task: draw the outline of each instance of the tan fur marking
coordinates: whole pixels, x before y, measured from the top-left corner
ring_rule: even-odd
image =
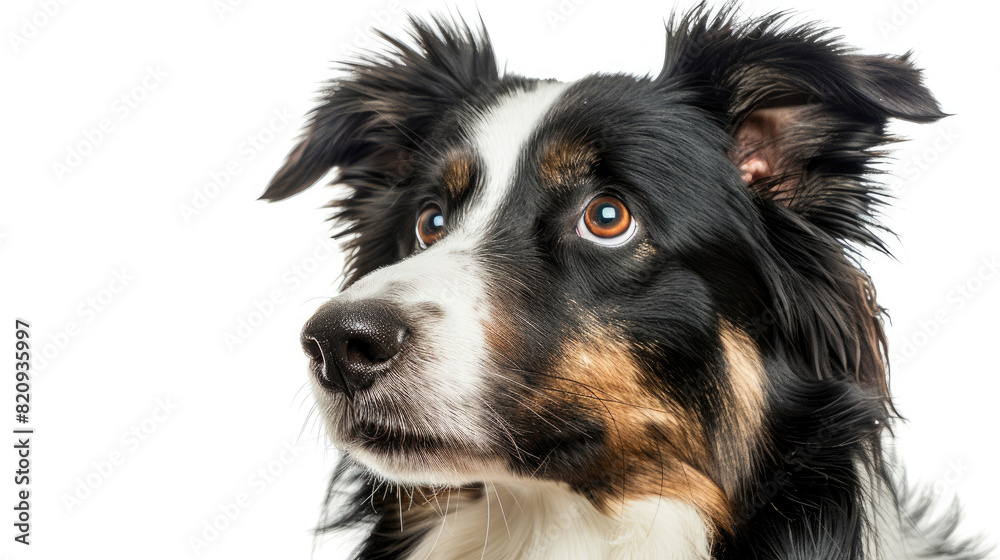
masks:
[[[546,185],[553,188],[560,188],[581,181],[590,174],[597,157],[592,148],[576,141],[559,140],[553,143],[546,152],[542,159],[540,175]]]
[[[730,379],[736,402],[746,415],[747,428],[757,432],[763,419],[764,405],[764,368],[759,350],[755,344],[745,332],[736,329],[727,323],[722,323],[720,330],[720,339],[730,375]]]
[[[636,350],[625,337],[608,328],[599,328],[569,341],[561,351],[563,362],[555,372],[554,386],[562,392],[552,393],[562,399],[575,399],[580,407],[587,409],[604,422],[608,441],[604,454],[593,467],[580,473],[581,482],[604,481],[607,488],[592,495],[598,508],[611,515],[625,501],[655,496],[683,501],[696,507],[716,527],[729,531],[732,520],[732,507],[723,489],[710,476],[713,460],[702,425],[689,411],[667,398],[654,396],[644,384],[642,367],[635,360]]]
[[[449,159],[444,165],[441,172],[442,183],[446,191],[454,198],[460,197],[469,187],[472,180],[474,163],[471,157],[463,154]]]
[[[487,346],[494,350],[493,354],[501,367],[508,367],[516,362],[517,357],[522,353],[525,342],[522,335],[517,331],[516,325],[522,325],[526,323],[519,321],[513,310],[500,305],[493,305],[491,311],[491,319],[483,324]]]
[[[729,410],[723,418],[722,432],[716,439],[719,443],[718,454],[723,485],[730,494],[736,493],[750,475],[754,457],[760,448],[759,441],[765,414],[765,374],[763,362],[758,347],[748,335],[725,321],[720,321],[720,341],[729,379],[729,387],[726,397]]]

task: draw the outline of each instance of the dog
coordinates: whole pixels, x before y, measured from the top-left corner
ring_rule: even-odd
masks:
[[[307,189],[333,168],[346,194],[331,205],[346,254],[344,291],[321,306],[300,332],[318,405],[333,444],[345,453],[333,476],[320,533],[362,527],[366,535],[353,558],[744,559],[980,558],[977,542],[955,538],[956,514],[933,520],[929,501],[908,490],[884,445],[896,414],[890,398],[881,308],[858,256],[863,248],[887,252],[876,213],[888,196],[874,179],[891,118],[925,124],[946,117],[908,56],[869,56],[853,51],[820,26],[792,24],[785,13],[742,20],[731,2],[715,12],[703,5],[669,18],[665,62],[655,77],[597,74],[569,83],[501,73],[486,30],[454,18],[411,19],[410,39],[383,35],[387,52],[367,55],[326,88],[306,132],[260,198],[276,202]]]

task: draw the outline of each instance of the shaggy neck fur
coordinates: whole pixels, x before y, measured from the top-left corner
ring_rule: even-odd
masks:
[[[626,502],[608,515],[598,511],[590,502],[561,483],[530,482],[514,486],[488,484],[476,494],[454,490],[432,499],[412,516],[404,515],[404,519],[415,518],[416,523],[404,530],[424,533],[406,556],[406,560],[488,558],[504,558],[562,560],[621,560],[634,558],[671,560],[710,559],[708,533],[704,522],[693,507],[676,501],[653,498]]]

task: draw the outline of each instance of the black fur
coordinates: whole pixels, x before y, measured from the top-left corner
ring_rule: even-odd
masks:
[[[731,529],[719,529],[712,554],[718,559],[865,558],[863,545],[872,528],[871,501],[856,466],[863,465],[870,477],[895,487],[880,445],[894,413],[889,396],[881,315],[870,280],[856,263],[861,247],[885,251],[876,212],[887,196],[873,179],[889,118],[929,123],[945,116],[907,57],[860,56],[816,26],[789,26],[781,14],[739,23],[732,3],[713,15],[703,6],[670,21],[665,64],[656,78],[597,75],[573,84],[541,128],[518,172],[516,201],[498,215],[482,260],[511,286],[533,286],[530,292],[498,287],[506,304],[537,332],[570,333],[587,327],[567,300],[594,311],[628,333],[641,363],[649,365],[648,390],[666,395],[700,418],[719,457],[703,470],[724,487],[735,511]],[[500,73],[485,30],[439,20],[413,23],[413,45],[385,36],[392,51],[348,66],[349,75],[330,84],[304,138],[261,198],[278,201],[305,189],[334,165],[351,194],[332,204],[348,254],[347,285],[416,251],[412,219],[428,199],[460,212],[462,200],[449,199],[436,183],[442,156],[463,149],[463,117],[515,88],[532,89],[536,81]],[[573,402],[551,414],[568,425],[559,440],[517,422],[518,406],[498,396],[498,409],[522,430],[524,457],[507,457],[513,471],[567,482],[586,495],[610,492],[643,467],[635,464],[600,472],[595,466],[611,439]],[[719,366],[719,317],[749,334],[764,356],[767,372],[766,421],[756,457],[725,458],[729,424],[711,389],[725,381]],[[373,527],[355,558],[397,558],[421,535],[400,532],[398,487],[371,479],[347,457],[333,476],[322,531]],[[642,235],[657,251],[648,261],[616,260],[563,234],[589,193],[611,189],[644,218]],[[773,175],[746,186],[734,164],[741,130],[755,110],[789,106],[794,119],[780,146],[781,160]],[[597,151],[595,173],[577,193],[539,195],[539,161],[530,156],[569,138]],[[520,354],[505,362],[510,371],[546,372],[553,361],[556,343],[525,337]],[[933,534],[927,552],[948,558],[979,558],[971,543],[949,543],[954,523]],[[900,511],[923,517],[927,505],[908,506],[903,488],[895,490]],[[522,381],[545,391],[549,379],[526,375]],[[738,459],[751,462],[749,470],[732,466]]]

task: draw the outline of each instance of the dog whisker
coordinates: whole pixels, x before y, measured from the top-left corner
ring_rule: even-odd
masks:
[[[501,416],[495,410],[489,403],[482,399],[481,403],[489,410],[508,438],[519,461],[524,463],[524,459],[521,454],[521,451],[517,445],[516,440],[509,428],[509,423]]]
[[[398,505],[399,518],[400,526],[399,531],[400,533],[404,532],[403,519],[404,515],[403,512],[401,494],[401,486],[397,484],[396,486],[396,490]]]
[[[488,544],[489,532],[491,519],[490,510],[490,505],[489,492],[485,490],[483,494],[486,501],[486,514],[485,518],[486,526],[485,530],[484,543],[480,560],[484,560]]]
[[[446,502],[444,515],[443,513],[441,523],[434,541],[424,558],[424,560],[428,560],[435,550],[443,532],[446,526],[448,511],[450,504],[451,493],[449,490]]]
[[[509,525],[502,505],[502,501],[498,491],[496,487],[495,483],[490,483],[493,487],[498,503],[508,536],[508,540],[512,540],[511,537]]]

